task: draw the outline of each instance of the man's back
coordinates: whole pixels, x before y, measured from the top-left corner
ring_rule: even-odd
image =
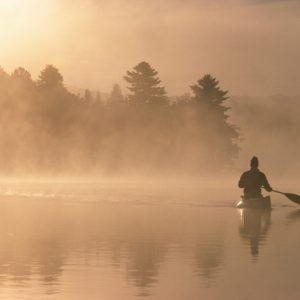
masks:
[[[261,189],[262,187],[266,189],[268,192],[272,191],[272,189],[268,182],[268,181],[264,173],[261,172],[258,168],[258,159],[254,156],[251,161],[251,169],[243,173],[240,179],[238,184],[240,188],[244,188],[244,194],[246,198],[250,198],[261,197]]]

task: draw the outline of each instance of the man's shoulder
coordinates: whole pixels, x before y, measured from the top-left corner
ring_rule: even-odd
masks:
[[[264,176],[265,178],[265,174],[259,170],[258,169],[256,170],[251,170],[251,169],[246,171],[241,175],[244,176],[249,176],[247,175],[254,176],[258,176],[256,175],[260,176]]]
[[[258,172],[260,175],[265,177],[265,174],[259,170],[258,171]]]
[[[241,175],[246,175],[251,173],[251,170],[248,170],[246,171]]]

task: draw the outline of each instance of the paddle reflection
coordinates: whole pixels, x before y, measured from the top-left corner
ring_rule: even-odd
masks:
[[[300,219],[300,209],[296,209],[298,210],[295,210],[291,212],[287,215],[287,219],[288,223],[292,223],[296,221],[299,221]]]
[[[259,253],[259,248],[261,243],[267,236],[267,234],[271,226],[271,210],[261,209],[241,209],[241,215],[242,221],[240,225],[239,232],[242,239],[249,242],[250,250],[253,257],[258,257]]]

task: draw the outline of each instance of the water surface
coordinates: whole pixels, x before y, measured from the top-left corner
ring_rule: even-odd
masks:
[[[234,208],[239,192],[233,189],[216,189],[191,185],[132,185],[117,183],[27,183],[19,184],[9,183],[1,185],[0,212],[0,299],[162,299],[295,299],[299,299],[300,249],[299,229],[300,223],[300,208],[279,195],[273,195],[273,211],[242,211]]]

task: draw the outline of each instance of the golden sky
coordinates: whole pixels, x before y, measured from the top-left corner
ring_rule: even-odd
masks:
[[[294,95],[300,93],[300,68],[299,64],[300,42],[300,1],[216,0],[151,0],[0,0],[0,65],[9,73],[19,66],[26,67],[36,79],[40,70],[47,64],[52,64],[59,68],[65,79],[66,85],[83,88],[99,89],[103,92],[109,92],[113,83],[119,83],[125,89],[125,84],[122,78],[126,71],[144,59],[158,70],[162,83],[170,94],[180,94],[188,91],[190,86],[204,74],[211,73],[221,81],[221,86],[232,94],[263,95],[282,93]]]

